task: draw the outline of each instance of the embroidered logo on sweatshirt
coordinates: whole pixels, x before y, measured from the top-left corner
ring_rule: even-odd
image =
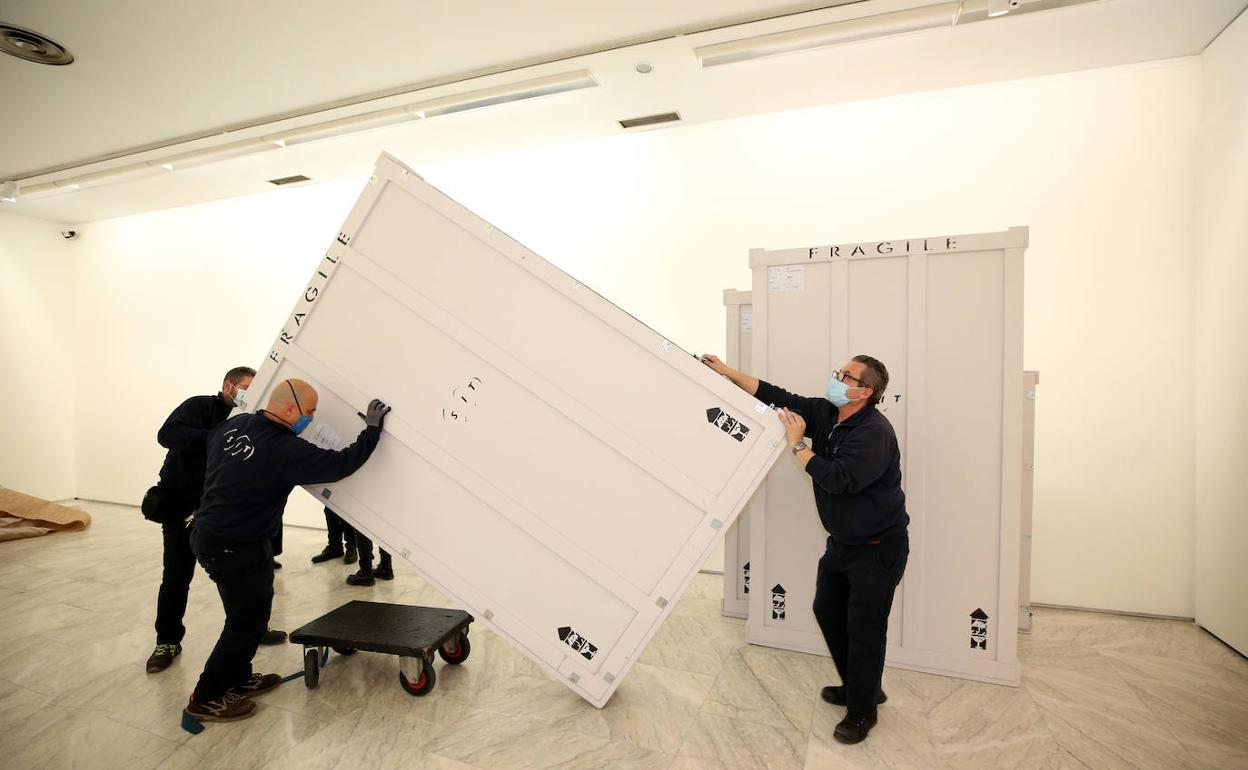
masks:
[[[223,450],[229,457],[237,457],[241,456],[243,461],[249,460],[254,455],[255,449],[248,434],[242,433],[238,433],[238,428],[233,428],[225,433],[225,439]]]

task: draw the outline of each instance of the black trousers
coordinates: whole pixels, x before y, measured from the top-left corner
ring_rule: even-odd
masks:
[[[191,530],[182,519],[174,521],[167,521],[161,525],[163,542],[163,570],[158,595],[155,625],[157,644],[180,644],[185,634],[184,618],[188,599],[190,585],[194,575],[196,559],[191,549],[190,538]]]
[[[373,562],[373,544],[371,540],[361,533],[357,531],[355,533],[355,540],[358,551],[360,568],[362,570],[371,570]],[[379,548],[380,554],[380,566],[387,567],[391,566],[391,555],[384,549]]]
[[[206,663],[194,691],[196,701],[203,702],[220,698],[228,689],[245,684],[252,674],[251,663],[263,635],[267,628],[272,606],[274,573],[272,565],[273,551],[271,542],[233,543],[222,541],[195,530],[192,535],[192,547],[199,562],[216,585],[225,609],[225,620],[223,630]]]
[[[865,545],[837,545],[829,538],[824,556],[820,559],[813,611],[846,690],[848,713],[874,715],[885,659],[888,620],[896,587],[902,578],[908,558],[908,536]]]
[[[356,539],[356,532],[353,527],[326,506],[324,512],[328,533],[328,546],[331,550],[340,551],[345,546],[350,547],[355,545]]]

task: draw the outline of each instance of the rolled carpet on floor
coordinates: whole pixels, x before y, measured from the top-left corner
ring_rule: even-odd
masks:
[[[14,540],[39,536],[55,532],[69,532],[82,530],[90,524],[91,518],[86,512],[18,492],[0,486],[0,541]]]

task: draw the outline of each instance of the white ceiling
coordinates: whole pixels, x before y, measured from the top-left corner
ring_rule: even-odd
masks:
[[[687,123],[838,102],[1197,54],[1248,5],[1248,0],[1107,0],[705,69],[691,53],[696,46],[927,4],[934,0],[871,0],[798,4],[757,0],[599,0],[592,4],[567,0],[420,2],[369,0],[351,5],[336,2],[238,3],[228,19],[204,17],[204,4],[180,0],[85,3],[68,0],[0,0],[0,21],[38,30],[73,50],[79,60],[68,67],[46,67],[0,55],[0,104],[15,105],[0,122],[0,180],[128,150],[214,132],[418,84],[446,82],[420,94],[424,98],[578,69],[590,69],[600,87],[413,122],[367,133],[282,149],[140,180],[4,205],[4,209],[63,222],[81,222],[272,189],[264,180],[301,173],[319,180],[366,174],[382,148],[413,165],[478,154],[621,133],[618,119],[677,109]],[[368,110],[413,100],[393,95],[373,102]],[[654,72],[642,76],[632,69],[640,60],[653,64]],[[480,72],[499,72],[466,83],[453,82]],[[512,64],[541,61],[515,73]]]
[[[230,0],[208,3],[197,0],[0,0],[0,20],[42,33],[74,51],[78,61],[66,67],[43,66],[0,55],[0,104],[25,106],[21,110],[5,110],[5,141],[0,147],[0,178],[22,178],[32,172],[129,148],[248,123],[364,95],[608,49],[626,43],[851,1],[798,3],[793,0],[508,0],[283,0]]]

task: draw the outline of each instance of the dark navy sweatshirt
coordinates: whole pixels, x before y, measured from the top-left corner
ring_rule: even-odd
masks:
[[[886,417],[871,404],[838,424],[839,409],[825,398],[797,396],[779,387],[760,381],[756,396],[760,401],[797,412],[806,420],[806,433],[815,456],[810,459],[805,469],[812,479],[817,509],[824,528],[836,544],[859,545],[873,541],[906,536],[909,518],[901,485],[900,453],[894,429]]]
[[[278,534],[287,497],[296,485],[337,482],[358,470],[372,454],[381,436],[381,428],[367,427],[349,447],[339,451],[325,450],[296,436],[289,427],[257,413],[239,415],[224,422],[214,430],[208,440],[207,470],[203,498],[194,518],[195,528],[221,540],[242,543],[263,542]]]
[[[169,450],[159,475],[161,488],[171,491],[192,506],[198,502],[203,491],[208,438],[213,429],[225,421],[233,407],[218,394],[214,396],[196,396],[187,399],[172,412],[159,430],[157,436],[158,443]]]

